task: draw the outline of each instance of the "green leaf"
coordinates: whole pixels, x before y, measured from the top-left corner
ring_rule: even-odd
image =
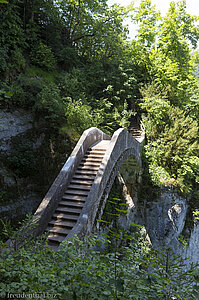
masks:
[[[110,224],[110,222],[103,220],[101,220],[97,219],[97,222],[102,222],[103,223]]]
[[[136,224],[132,222],[131,221],[130,225],[133,226],[140,228],[144,227],[143,226],[138,224]]]

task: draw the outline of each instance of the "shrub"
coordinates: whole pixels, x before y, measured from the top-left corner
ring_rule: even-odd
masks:
[[[58,87],[54,84],[50,83],[52,84],[44,85],[40,93],[37,94],[36,100],[35,104],[33,108],[34,111],[39,113],[44,116],[45,119],[49,121],[49,125],[53,127],[60,127],[58,126],[62,123],[64,116],[64,110],[63,103],[60,96],[60,91]]]
[[[41,42],[40,43],[36,48],[34,48],[31,54],[31,59],[32,63],[42,68],[49,71],[55,69],[56,63],[56,61],[51,49],[46,45]]]
[[[25,76],[27,75],[20,74],[16,80],[12,82],[11,86],[10,87],[10,91],[12,92],[12,96],[11,101],[12,105],[21,107],[26,108],[33,107],[34,104],[36,99],[37,94],[41,91],[43,84],[41,78],[34,77],[32,78]]]
[[[159,94],[149,98],[144,98],[141,107],[146,110],[144,121],[146,127],[147,139],[148,143],[145,147],[146,155],[149,161],[149,173],[151,174],[151,178],[154,183],[160,185],[174,185],[178,184],[181,190],[185,192],[189,192],[194,187],[198,184],[198,162],[197,158],[199,147],[197,140],[198,134],[198,126],[197,121],[195,121],[184,113],[180,108],[171,106],[166,98],[161,98]]]
[[[26,62],[21,50],[22,49],[17,48],[12,51],[11,52],[11,59],[12,63],[11,64],[11,68],[14,69],[19,72],[23,69],[24,69]]]
[[[87,238],[85,242],[81,241],[77,238],[63,242],[60,249],[55,252],[46,246],[45,237],[35,240],[29,240],[19,249],[9,249],[1,242],[0,262],[1,266],[0,275],[0,295],[3,299],[8,293],[17,294],[49,294],[54,295],[55,299],[80,299],[84,300],[113,299],[176,299],[174,298],[185,299],[197,299],[198,295],[197,285],[198,277],[198,268],[192,266],[186,271],[183,269],[185,265],[184,261],[180,258],[176,256],[168,250],[158,253],[152,252],[143,240],[144,236],[141,232],[136,238],[132,236],[124,237],[130,239],[130,246],[118,248],[111,252],[99,251],[94,250],[94,247],[102,243],[106,243],[105,239],[98,240],[94,237]],[[28,228],[23,226],[19,233],[24,235]],[[20,236],[15,233],[14,236],[19,241]],[[47,299],[52,299],[49,295]],[[114,239],[118,239],[117,235]]]
[[[36,167],[36,159],[34,150],[32,148],[32,144],[25,140],[18,144],[16,143],[12,149],[10,154],[7,160],[9,166],[15,173],[21,177],[25,177],[30,175],[35,171]]]
[[[83,131],[93,126],[97,126],[98,122],[98,117],[94,116],[94,115],[90,106],[86,104],[83,104],[81,100],[77,101],[73,100],[69,97],[64,99],[65,103],[65,108],[67,121],[66,128],[67,132],[69,133],[71,132],[77,139],[83,132]]]

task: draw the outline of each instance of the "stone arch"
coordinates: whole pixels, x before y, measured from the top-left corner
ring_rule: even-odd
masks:
[[[130,156],[134,156],[137,160],[141,168],[142,165],[140,155],[140,149],[143,144],[135,140],[125,129],[119,128],[114,134],[110,142],[110,146],[106,153],[104,158],[99,169],[94,182],[88,196],[77,223],[68,235],[66,239],[71,238],[75,235],[81,236],[88,235],[92,232],[94,227],[95,227],[96,219],[101,217],[105,206],[106,201],[112,185],[122,163]]]
[[[101,198],[97,214],[95,219],[94,226],[96,225],[96,220],[101,218],[102,215],[105,207],[106,201],[109,195],[111,188],[118,173],[120,169],[120,168],[123,164],[128,158],[132,157],[136,160],[140,167],[141,170],[142,165],[141,160],[137,155],[136,150],[133,148],[128,148],[130,149],[126,149],[123,153],[122,152],[116,163],[113,167],[113,169],[108,180],[107,185]]]

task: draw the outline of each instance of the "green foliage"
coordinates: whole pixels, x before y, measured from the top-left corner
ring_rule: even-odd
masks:
[[[184,108],[188,115],[189,115],[196,120],[199,120],[199,84],[198,80],[194,81],[187,87],[186,93],[188,97],[189,101],[186,101],[184,104]]]
[[[198,221],[199,219],[199,210],[197,210],[193,212],[193,215],[194,219]]]
[[[44,69],[45,70],[50,71],[55,69],[56,61],[53,54],[51,49],[46,45],[41,42],[40,43],[33,51],[32,51],[30,56],[31,58],[32,63],[39,67]]]
[[[142,230],[138,230],[137,234],[131,235],[123,234],[123,239],[128,240],[128,246],[115,249],[115,251],[98,251],[94,249],[102,244],[105,245],[110,242],[106,237],[99,241],[95,237],[85,238],[84,242],[77,238],[63,242],[60,249],[54,253],[46,244],[44,236],[34,241],[31,237],[30,231],[36,224],[31,217],[27,218],[18,231],[11,231],[12,235],[11,244],[14,248],[8,248],[5,244],[1,242],[0,262],[1,266],[0,277],[0,282],[1,298],[6,297],[7,293],[18,294],[39,293],[55,295],[55,299],[166,299],[191,297],[191,299],[197,299],[198,295],[198,290],[196,285],[198,281],[198,268],[191,266],[184,272],[184,261],[169,251],[155,252],[150,249],[144,240],[144,236]],[[10,227],[5,224],[3,232],[7,236],[10,231]],[[119,235],[114,235],[114,239],[118,241]]]
[[[181,234],[177,237],[178,241],[183,245],[184,249],[187,244],[188,244],[185,239],[183,235]]]
[[[11,224],[10,220],[5,220],[0,219],[1,222],[3,227],[2,228],[2,233],[3,239],[6,239],[8,244],[11,251],[16,251],[21,247],[27,245],[32,242],[33,238],[32,230],[36,228],[38,219],[34,218],[31,214],[28,214],[23,221],[18,222],[18,224],[14,228]],[[7,245],[2,244],[3,248]]]
[[[24,69],[26,62],[21,50],[21,49],[18,48],[13,51],[11,51],[11,57],[10,57],[12,61],[12,63],[16,71],[18,72]]]
[[[0,48],[0,70],[1,72],[5,72],[8,66],[7,64],[8,58],[8,54],[6,48],[2,48],[4,47]]]
[[[27,67],[25,71],[25,75],[26,77],[32,80],[40,80],[41,82],[50,83],[55,83],[56,81],[56,76],[58,76],[58,74],[55,70],[51,71],[45,71],[47,70],[34,66],[30,66],[32,67]]]
[[[13,95],[12,93],[5,88],[6,89],[1,89],[0,92],[0,99],[1,103],[0,101],[0,106],[2,106],[2,107],[6,105],[10,102],[10,100]]]
[[[1,23],[0,34],[0,68],[1,74],[0,95],[1,107],[13,109],[17,107],[32,110],[36,115],[44,118],[49,129],[62,129],[69,133],[72,140],[76,140],[85,129],[91,126],[96,126],[110,134],[120,126],[127,128],[132,115],[144,113],[144,121],[147,133],[147,143],[145,149],[148,169],[152,182],[157,185],[178,185],[184,191],[189,192],[198,190],[198,154],[197,133],[199,88],[195,70],[199,60],[198,52],[194,51],[199,37],[199,32],[195,22],[199,19],[188,14],[186,10],[186,2],[171,2],[169,10],[165,17],[161,17],[150,0],[142,0],[137,8],[133,3],[127,8],[115,5],[109,8],[105,0],[86,1],[66,0],[53,1],[39,0],[18,1],[13,0],[5,4],[1,3],[0,16]],[[123,25],[123,21],[128,15],[139,26],[137,36],[131,42],[126,39],[127,28]]]
[[[186,1],[183,0],[176,3],[173,0],[170,4],[170,7],[166,17],[163,21],[162,24],[159,44],[170,57],[175,60],[178,61],[180,65],[180,69],[184,72],[189,64],[190,58],[190,54],[188,44],[188,40],[192,46],[196,48],[199,35],[199,31],[197,27],[194,23],[199,18],[194,16],[190,16],[186,11]]]
[[[0,238],[3,243],[5,239],[5,241],[12,235],[13,231],[13,228],[11,224],[11,221],[8,219],[5,220],[1,219],[0,220],[0,224],[2,228],[1,234]]]
[[[29,108],[33,106],[35,102],[37,94],[41,91],[42,87],[43,84],[41,79],[37,78],[30,78],[24,75],[19,75],[15,82],[14,80],[12,84],[10,87],[10,89],[13,94],[13,95],[10,102],[14,107],[20,107]]]
[[[68,133],[72,132],[72,136],[73,135],[79,138],[79,137],[83,132],[85,130],[93,126],[97,126],[98,122],[99,122],[100,116],[99,114],[94,114],[90,106],[81,102],[81,100],[77,101],[73,100],[69,97],[64,99],[65,103],[65,108],[67,121],[67,125],[66,129]]]
[[[11,149],[11,153],[7,160],[9,166],[18,176],[23,177],[29,176],[31,174],[35,171],[36,167],[36,159],[35,152],[32,148],[32,144],[29,142],[25,140],[24,141],[22,140],[20,144],[15,144],[13,148]]]
[[[138,42],[142,44],[147,47],[151,47],[155,42],[157,33],[158,33],[158,28],[157,23],[160,18],[160,13],[156,11],[154,4],[152,7],[152,4],[150,0],[142,0],[140,3],[139,7],[136,7],[131,17],[134,22],[139,24],[138,35],[137,33]]]
[[[62,88],[62,93],[64,96],[65,97],[70,97],[74,100],[76,100],[76,101],[80,99],[84,101],[86,101],[86,92],[87,82],[84,71],[78,68],[73,68],[70,73],[66,73],[62,78],[62,83],[61,90]]]
[[[24,37],[22,27],[22,21],[20,17],[20,13],[19,8],[15,0],[7,5],[4,5],[0,11],[1,26],[0,33],[0,49],[2,55],[1,58],[2,63],[0,68],[1,72],[2,79],[15,77],[15,74],[23,69],[25,65],[25,59],[23,55],[23,52],[26,46],[25,38]]]
[[[150,97],[148,98],[143,98],[143,103],[140,104],[143,109],[148,112],[144,120],[148,139],[148,143],[145,147],[146,155],[150,162],[149,170],[152,179],[155,184],[159,183],[165,185],[178,184],[182,190],[188,192],[191,188],[195,187],[198,182],[198,157],[197,157],[199,148],[197,140],[198,134],[198,124],[190,117],[185,115],[183,111],[177,107],[171,106],[167,99],[158,94],[151,97],[149,92],[149,88],[147,88],[145,92],[141,91]]]
[[[38,112],[45,117],[46,120],[49,121],[49,125],[53,127],[59,127],[59,125],[63,122],[64,116],[64,108],[63,103],[61,99],[60,92],[59,88],[54,84],[49,84],[43,86],[41,91],[37,95],[35,104],[33,108],[36,113]]]

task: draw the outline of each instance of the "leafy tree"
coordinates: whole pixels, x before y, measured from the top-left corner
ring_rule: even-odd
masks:
[[[131,17],[134,22],[138,24],[139,28],[138,29],[138,33],[136,37],[137,38],[137,42],[142,45],[143,49],[145,47],[149,48],[154,47],[158,33],[159,29],[158,26],[158,22],[160,18],[160,13],[156,12],[155,5],[152,5],[151,1],[149,0],[142,0],[140,3],[139,7],[137,7],[133,8],[132,16]]]
[[[142,91],[143,95],[149,97],[143,98],[143,103],[141,103],[141,107],[147,111],[147,115],[144,120],[145,122],[148,140],[148,143],[145,147],[147,157],[151,163],[150,170],[153,175],[151,176],[155,179],[155,183],[164,184],[179,184],[181,188],[187,192],[198,184],[197,174],[198,166],[198,157],[199,146],[197,141],[198,133],[198,126],[197,121],[195,121],[184,113],[180,108],[170,105],[165,93],[164,98],[161,93],[156,95],[154,91],[156,85],[143,90]]]
[[[50,71],[54,69],[55,69],[56,62],[53,54],[50,48],[44,44],[40,42],[39,46],[34,49],[31,54],[31,59],[33,64],[37,65],[45,70],[45,69]]]
[[[7,78],[14,77],[17,71],[21,71],[25,65],[25,61],[24,57],[23,52],[26,46],[25,39],[23,35],[22,25],[22,21],[20,17],[20,13],[18,5],[16,0],[14,0],[6,5],[0,4],[1,7],[0,12],[1,25],[0,34],[0,45],[1,57],[0,72],[3,80],[3,76]]]
[[[197,47],[197,43],[199,36],[199,32],[198,27],[194,24],[199,18],[194,16],[189,15],[186,11],[186,1],[182,1],[176,3],[171,1],[169,10],[161,25],[158,42],[158,46],[165,55],[172,60],[173,63],[176,64],[177,69],[176,76],[178,76],[178,82],[172,87],[176,89],[176,95],[178,99],[177,101],[182,102],[186,96],[182,91],[183,87],[186,90],[187,82],[193,80],[193,73],[196,67],[194,63],[193,56],[190,50]]]

